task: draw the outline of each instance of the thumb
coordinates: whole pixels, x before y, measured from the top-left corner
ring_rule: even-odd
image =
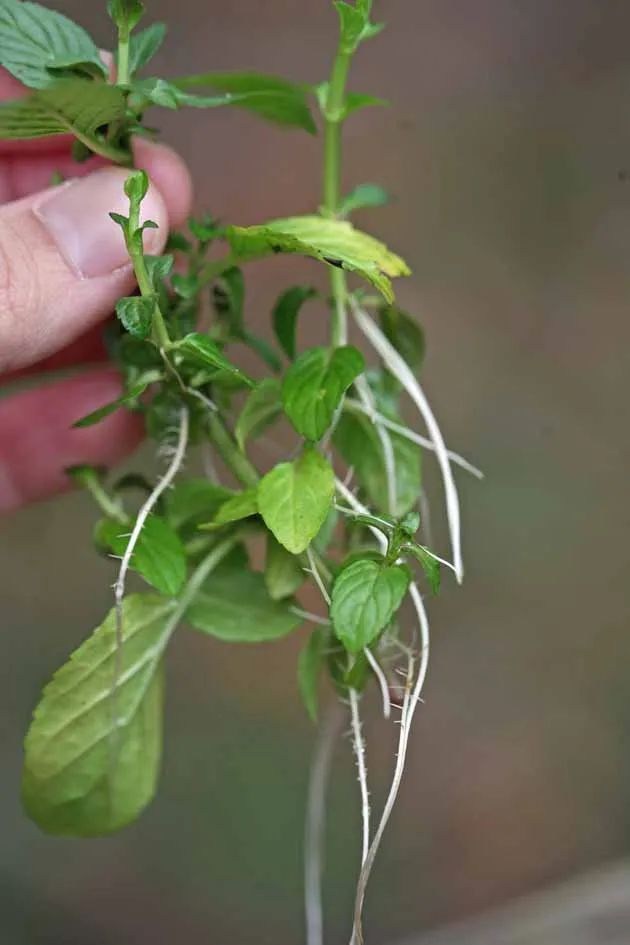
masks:
[[[128,215],[128,201],[122,189],[129,172],[116,168],[106,168],[89,176],[0,207],[0,373],[32,364],[62,348],[111,313],[118,299],[134,290],[134,278],[121,229],[109,216],[112,211]],[[168,235],[168,214],[164,200],[155,186],[151,185],[142,206],[142,219],[155,221],[159,228],[145,230],[145,247],[148,254],[161,253]]]

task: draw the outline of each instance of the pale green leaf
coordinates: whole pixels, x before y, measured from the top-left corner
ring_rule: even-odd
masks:
[[[374,208],[386,205],[389,201],[389,195],[383,188],[378,185],[369,183],[358,185],[358,186],[342,199],[339,209],[339,213],[343,216],[347,216],[356,211],[367,208]]]
[[[145,391],[149,385],[149,381],[141,381],[125,394],[116,400],[107,404],[76,421],[73,425],[74,428],[82,428],[91,426],[98,423],[105,418],[125,406],[130,407],[136,406],[140,397]]]
[[[298,316],[305,302],[317,296],[317,290],[307,286],[296,286],[287,290],[280,296],[273,310],[272,317],[275,334],[283,350],[289,359],[294,360],[296,353],[296,333]]]
[[[254,488],[235,494],[220,506],[215,516],[211,527],[233,523],[258,514],[257,490]]]
[[[430,587],[434,594],[438,594],[441,582],[441,571],[440,562],[423,546],[415,544],[408,545],[406,550],[415,556],[420,563],[422,567]]]
[[[211,518],[232,494],[231,491],[206,479],[200,479],[192,478],[176,483],[174,487],[165,494],[166,518],[174,529],[179,529],[185,526],[196,525]]]
[[[152,323],[157,301],[157,296],[148,296],[136,296],[121,298],[116,305],[116,313],[124,328],[135,337],[145,340],[151,332]]]
[[[132,34],[130,39],[129,58],[129,65],[130,75],[133,76],[149,62],[160,49],[166,36],[167,28],[164,23],[157,22],[142,31]]]
[[[282,389],[282,398],[284,409],[295,429],[308,440],[318,441],[327,431],[347,389],[364,370],[365,364],[362,354],[353,346],[345,346],[331,350],[320,347],[309,349],[298,358],[286,374]]]
[[[282,406],[280,390],[280,383],[274,379],[266,379],[259,384],[249,395],[243,407],[235,427],[235,437],[241,450],[245,452],[245,446],[248,439],[259,435],[279,417],[282,411]]]
[[[318,686],[321,673],[324,663],[326,636],[322,629],[317,628],[312,633],[309,639],[301,651],[298,660],[298,684],[300,693],[308,714],[312,721],[316,724],[318,716]]]
[[[268,594],[262,575],[248,570],[240,563],[235,561],[217,569],[209,578],[188,609],[187,618],[194,628],[228,642],[253,643],[273,640],[286,636],[300,624],[301,619],[291,612],[291,601],[273,601]]]
[[[394,509],[388,509],[387,473],[382,443],[374,424],[370,418],[359,412],[343,412],[334,431],[333,442],[348,465],[353,468],[358,482],[363,489],[372,507],[377,511],[400,517],[413,508],[419,498],[422,480],[421,451],[417,445],[396,433],[385,431],[391,441],[395,463],[395,477],[396,505]],[[401,419],[389,410],[386,414],[393,420]]]
[[[228,227],[227,237],[235,254],[245,259],[278,252],[305,255],[345,270],[355,272],[373,284],[389,302],[394,301],[390,278],[409,275],[410,271],[406,263],[375,238],[356,229],[349,222],[327,219],[317,216],[304,216],[272,221],[264,225],[248,227]]]
[[[43,829],[50,833],[78,836],[96,836],[114,832],[134,820],[154,796],[159,771],[162,736],[162,655],[173,631],[172,618],[175,603],[150,595],[131,595],[123,604],[123,643],[119,681],[113,698],[112,690],[117,668],[116,623],[114,611],[58,672],[45,689],[26,738],[22,793],[27,814]]]
[[[125,117],[125,99],[122,91],[114,86],[79,78],[59,79],[54,85],[35,92],[28,97],[0,104],[0,139],[28,139],[52,136],[64,133],[72,133],[89,146],[96,133],[101,127]]]
[[[70,68],[76,65],[82,67],[88,65],[95,73],[105,77],[107,70],[91,37],[78,25],[63,15],[40,4],[18,0],[0,0],[0,64],[29,88],[42,89],[54,83],[59,77],[50,69]]]
[[[131,558],[131,568],[136,571],[149,583],[163,594],[174,596],[181,590],[186,578],[186,558],[183,545],[176,531],[165,521],[157,515],[150,515],[144,524]],[[110,522],[99,533],[99,539],[110,546],[115,555],[123,556],[127,548],[132,527],[115,522]]]
[[[272,600],[282,600],[293,595],[302,585],[306,579],[305,573],[298,559],[277,542],[269,532],[267,538],[265,570],[264,575],[266,587]]]
[[[215,342],[205,335],[198,333],[190,333],[175,345],[177,351],[184,355],[185,360],[193,362],[202,367],[208,367],[227,372],[248,386],[253,387],[253,382],[238,368],[229,361]]]
[[[309,106],[305,87],[281,78],[249,72],[242,73],[209,73],[178,79],[176,84],[181,88],[209,87],[217,91],[225,93],[229,100],[224,103],[245,109],[268,121],[282,126],[300,128],[312,134],[316,134],[316,128]]]
[[[408,569],[402,565],[387,565],[370,559],[359,559],[342,569],[335,582],[332,595],[331,618],[336,636],[350,653],[357,654],[374,641],[389,623],[400,606],[408,588],[410,577]]]
[[[330,510],[334,493],[334,473],[326,459],[314,449],[306,449],[299,458],[292,462],[278,465],[263,478],[258,488],[258,508],[267,526],[279,542],[292,554],[302,554],[319,532]]]

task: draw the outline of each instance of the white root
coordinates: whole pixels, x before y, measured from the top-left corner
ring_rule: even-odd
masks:
[[[355,320],[358,326],[388,368],[397,378],[403,386],[421,414],[427,427],[441,471],[445,493],[447,513],[455,570],[458,582],[462,583],[464,570],[462,556],[460,510],[457,488],[452,473],[449,455],[441,431],[425,395],[409,367],[370,316],[353,299],[352,308]]]
[[[350,688],[349,693],[351,716],[351,730],[354,754],[356,758],[361,799],[362,829],[362,845],[361,868],[365,863],[368,855],[370,844],[370,810],[365,745],[363,737],[359,708],[359,698],[356,689]]]

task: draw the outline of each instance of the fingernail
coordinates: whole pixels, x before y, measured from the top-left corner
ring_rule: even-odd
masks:
[[[83,278],[93,278],[107,275],[130,263],[122,230],[110,217],[111,211],[128,217],[129,203],[122,189],[129,172],[116,168],[107,168],[80,179],[76,179],[61,187],[35,207],[35,214],[45,227],[69,265]],[[159,192],[152,185],[142,205],[141,221],[152,219],[158,224],[159,230],[149,229],[144,231],[145,250],[150,254],[160,251],[166,239],[167,213]]]

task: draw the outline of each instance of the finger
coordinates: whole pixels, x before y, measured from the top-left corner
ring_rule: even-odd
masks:
[[[23,378],[37,374],[45,374],[78,366],[85,366],[102,363],[108,360],[108,354],[104,339],[104,326],[100,323],[66,347],[33,365],[6,375],[2,379],[2,385],[5,387]]]
[[[60,173],[63,178],[71,179],[85,176],[106,165],[105,160],[95,155],[84,163],[74,162],[68,146],[67,153],[16,154],[0,157],[0,203],[22,198],[38,191],[48,188],[54,173]],[[170,222],[173,227],[182,225],[190,213],[192,198],[192,187],[190,175],[183,161],[170,147],[141,139],[135,139],[133,143],[134,160],[137,167],[146,170],[165,200]]]
[[[110,211],[128,213],[128,202],[122,189],[128,172],[115,168],[107,168],[83,178],[0,208],[0,371],[14,370],[42,359],[69,344],[112,311],[117,300],[133,289],[134,281],[122,232],[109,216]],[[160,253],[168,235],[169,221],[165,200],[153,184],[143,204],[143,219],[154,219],[159,228],[146,231],[145,247],[148,253]]]
[[[96,426],[83,429],[72,429],[72,424],[82,416],[121,395],[121,380],[112,369],[99,368],[77,377],[21,393],[0,402],[0,512],[10,512],[24,505],[69,489],[71,485],[64,471],[69,466],[80,463],[110,466],[121,460],[137,446],[142,434],[142,423],[139,417],[121,409]]]

